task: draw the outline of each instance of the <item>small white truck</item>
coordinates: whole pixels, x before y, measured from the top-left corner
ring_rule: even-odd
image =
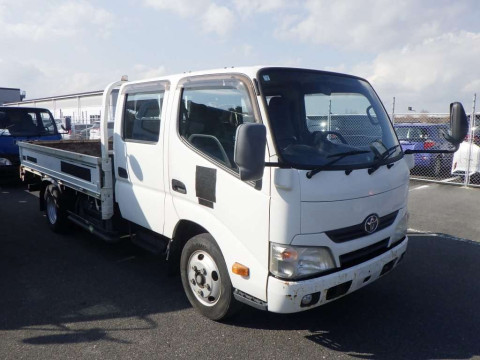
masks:
[[[397,266],[404,256],[407,246],[407,200],[409,177],[409,157],[402,151],[389,118],[377,95],[366,80],[353,76],[307,69],[272,67],[247,67],[189,73],[133,82],[121,81],[110,84],[104,91],[100,141],[20,142],[21,174],[33,190],[40,190],[40,204],[52,229],[61,232],[69,220],[109,242],[128,237],[135,243],[155,253],[164,254],[173,267],[179,269],[185,292],[192,305],[210,319],[219,320],[233,314],[241,303],[277,313],[299,312],[330,302],[371,283]],[[456,103],[452,111],[452,141],[461,142],[466,120],[462,105]],[[113,141],[107,141],[111,90],[120,88],[115,113]]]

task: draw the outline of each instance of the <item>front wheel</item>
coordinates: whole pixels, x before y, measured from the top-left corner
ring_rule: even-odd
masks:
[[[208,234],[200,234],[190,239],[183,248],[180,262],[182,283],[186,294],[190,302],[195,309],[208,318],[216,321],[228,318],[238,311],[240,305],[233,296],[233,289],[224,259],[218,246],[212,236]]]

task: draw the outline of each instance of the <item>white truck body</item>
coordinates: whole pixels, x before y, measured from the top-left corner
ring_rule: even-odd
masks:
[[[266,103],[272,101],[266,92],[278,69],[267,74],[270,68],[251,67],[182,74],[141,81],[112,83],[105,91],[104,108],[109,109],[108,99],[112,89],[120,87],[116,110],[112,149],[107,138],[107,117],[102,118],[101,152],[95,156],[41,144],[20,143],[23,175],[35,174],[48,210],[48,186],[55,186],[63,194],[68,218],[85,227],[108,222],[116,216],[132,228],[159,236],[158,241],[167,241],[169,258],[178,241],[180,250],[187,239],[181,238],[207,232],[218,245],[226,267],[235,299],[271,312],[290,313],[309,309],[336,299],[372,282],[395,267],[401,260],[407,248],[406,226],[409,167],[394,135],[380,153],[386,162],[375,163],[369,139],[361,148],[365,154],[351,155],[372,162],[335,167],[336,154],[327,155],[329,164],[317,174],[309,174],[315,167],[288,165],[282,157],[272,122],[273,112]],[[222,143],[205,130],[190,134],[184,127],[194,128],[194,114],[217,114],[225,128],[239,126],[238,119],[264,124],[266,131],[265,168],[262,177],[255,181],[242,181],[230,154],[228,139],[237,147],[235,136],[225,135]],[[343,118],[328,111],[327,118],[331,142],[338,138]],[[218,305],[215,298],[223,288],[209,298],[194,294],[206,310]],[[325,271],[318,270],[316,255],[301,255],[303,251],[318,251],[325,257]],[[198,286],[209,288],[200,274],[195,273],[192,290],[202,293]],[[81,217],[86,211],[76,211],[80,206],[98,214],[98,222]],[[374,121],[369,115],[371,126],[376,127],[383,108],[380,104]],[[388,119],[378,131],[394,132]],[[212,104],[212,98],[223,100],[231,98],[232,104]],[[237,263],[249,270],[239,274],[233,270]],[[158,115],[149,115],[148,103],[160,111]],[[289,277],[290,259],[293,271],[303,275]],[[354,146],[334,143],[344,151]],[[369,134],[353,134],[352,138],[368,138]],[[346,77],[346,79],[366,84],[362,79]],[[321,72],[318,76],[338,76]],[[91,147],[96,142],[83,142]],[[331,98],[329,90],[321,90]],[[316,92],[309,100],[316,101]],[[316,269],[310,274],[309,266]]]

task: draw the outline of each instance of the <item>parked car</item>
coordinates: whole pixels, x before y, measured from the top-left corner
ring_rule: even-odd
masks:
[[[100,139],[100,123],[99,121],[94,123],[93,128],[92,126],[89,130],[89,139],[91,140],[96,139]],[[109,121],[111,122],[107,122],[108,134],[108,139],[111,140],[113,136],[114,121]]]
[[[399,141],[403,150],[448,150],[452,149],[451,144],[445,139],[444,134],[446,134],[449,128],[448,124],[409,123],[408,123],[396,123],[394,126]],[[443,173],[447,172],[445,169],[449,168],[452,163],[452,154],[443,154],[422,153],[418,154],[414,154],[415,165],[415,169],[425,172],[428,175],[439,177]]]
[[[480,127],[475,127],[472,134],[468,134],[464,142],[460,144],[458,151],[454,154],[452,164],[452,169],[451,174],[457,176],[465,176],[467,172],[476,182],[480,177]],[[474,136],[471,142],[470,140],[470,136]]]

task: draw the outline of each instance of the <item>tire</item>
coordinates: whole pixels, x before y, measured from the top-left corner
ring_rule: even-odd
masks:
[[[45,213],[48,224],[52,231],[59,233],[66,231],[67,216],[66,211],[61,204],[61,194],[57,187],[53,185],[48,185],[45,191]]]
[[[180,267],[182,283],[187,297],[194,308],[203,315],[211,320],[220,321],[232,316],[240,309],[241,305],[233,296],[233,289],[225,262],[217,244],[211,235],[205,233],[194,236],[186,243],[182,251],[180,263]]]
[[[433,170],[433,173],[434,177],[440,177],[442,168],[442,162],[440,157],[437,157],[435,160],[432,170]]]

